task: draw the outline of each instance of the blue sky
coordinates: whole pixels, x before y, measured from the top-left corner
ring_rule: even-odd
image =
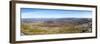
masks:
[[[33,8],[21,8],[21,18],[92,18],[92,11],[86,10],[69,10],[55,9],[47,9]]]

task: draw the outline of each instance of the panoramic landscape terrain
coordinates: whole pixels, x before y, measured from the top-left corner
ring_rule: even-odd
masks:
[[[21,29],[23,34],[28,35],[42,34],[51,34],[64,33],[82,33],[91,32],[92,28],[92,19],[90,18],[56,18],[58,19],[54,18],[30,18],[28,19],[22,19],[22,23],[21,27],[22,25]]]
[[[91,33],[92,31],[92,22],[91,11],[81,10],[83,11],[79,10],[61,10],[47,9],[41,9],[27,8],[22,8],[21,11],[22,11],[21,16],[21,35],[36,35],[51,34],[62,34],[77,33]]]

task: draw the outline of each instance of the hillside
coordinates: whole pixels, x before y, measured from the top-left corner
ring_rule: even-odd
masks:
[[[87,33],[92,32],[92,19],[90,18],[24,18],[22,19],[21,20],[22,24],[21,27],[21,31],[23,34],[24,35],[32,35],[45,34],[53,34],[66,33]]]

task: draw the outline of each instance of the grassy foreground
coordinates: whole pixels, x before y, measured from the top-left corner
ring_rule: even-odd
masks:
[[[91,28],[87,27],[82,26],[84,25],[79,25],[67,24],[68,25],[64,24],[63,25],[59,24],[50,24],[39,22],[35,22],[37,23],[22,23],[21,27],[21,31],[23,34],[24,35],[34,35],[47,34],[55,34],[68,33],[80,33],[91,32]]]

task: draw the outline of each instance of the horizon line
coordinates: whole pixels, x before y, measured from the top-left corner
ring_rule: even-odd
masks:
[[[71,18],[75,18],[73,17],[68,17]],[[84,16],[84,18],[85,18],[85,17]],[[90,18],[90,17],[89,16],[89,18]]]

